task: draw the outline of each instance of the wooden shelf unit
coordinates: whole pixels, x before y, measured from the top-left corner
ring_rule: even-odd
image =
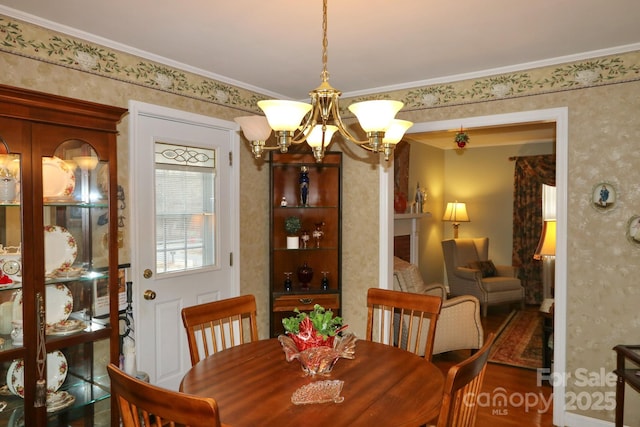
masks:
[[[312,154],[272,153],[270,157],[270,272],[270,336],[277,336],[283,332],[281,320],[294,314],[293,310],[310,311],[316,303],[331,311],[340,316],[341,306],[341,202],[342,152],[326,152],[323,163],[317,163]],[[299,235],[305,229],[311,236],[305,248],[301,242],[298,249],[287,249],[286,234],[284,227],[285,219],[291,216],[298,216],[303,224]],[[308,168],[309,183],[307,205],[302,204],[300,194],[300,173],[303,166]],[[302,287],[298,278],[297,271],[305,263],[313,269],[313,277],[307,289]],[[318,246],[312,235],[317,223],[323,223],[322,230],[323,234]],[[285,291],[285,276],[287,272],[291,273],[292,287],[291,291]],[[323,272],[328,272],[327,276],[329,284],[326,290],[322,289]],[[286,206],[282,206],[283,196],[286,201]]]

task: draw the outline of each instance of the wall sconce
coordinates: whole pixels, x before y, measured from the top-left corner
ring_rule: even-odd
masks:
[[[454,238],[458,238],[458,228],[460,222],[470,222],[469,216],[468,216],[465,203],[461,203],[457,202],[448,202],[442,221],[453,222]]]

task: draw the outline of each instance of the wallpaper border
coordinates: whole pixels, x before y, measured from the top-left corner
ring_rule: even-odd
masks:
[[[171,93],[253,113],[261,113],[257,106],[258,100],[267,99],[264,95],[115,50],[110,49],[45,28],[6,16],[0,15],[0,51],[33,59],[153,89]],[[565,64],[454,82],[438,84],[351,98],[352,101],[375,99],[400,99],[405,105],[402,111],[411,111],[445,107],[589,88],[640,80],[640,51],[583,60]],[[345,107],[340,107],[345,116],[349,114]]]

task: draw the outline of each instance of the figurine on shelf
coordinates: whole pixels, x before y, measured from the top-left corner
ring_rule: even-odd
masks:
[[[300,204],[303,206],[308,206],[308,197],[309,185],[308,166],[302,166],[299,178],[300,194]]]
[[[416,213],[424,213],[424,203],[426,199],[426,192],[420,188],[419,181],[416,188],[415,197]]]
[[[284,195],[281,199],[280,206],[283,207],[287,207],[287,200],[285,196]]]
[[[324,232],[322,228],[325,224],[324,222],[320,222],[315,224],[315,229],[312,234],[316,242],[316,247],[319,248],[320,246],[320,241],[323,237],[324,236]]]
[[[310,239],[310,235],[308,231],[307,230],[303,230],[301,235],[302,247],[306,249],[308,247],[308,243]]]

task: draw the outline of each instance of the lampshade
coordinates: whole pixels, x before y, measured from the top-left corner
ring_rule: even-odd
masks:
[[[470,220],[467,212],[465,203],[461,203],[457,202],[450,202],[448,203],[442,220],[456,223],[463,222],[469,222]]]
[[[454,233],[454,238],[458,239],[458,230],[460,222],[469,222],[470,220],[467,212],[465,203],[461,203],[457,202],[448,202],[445,212],[442,219],[444,221],[452,222]]]
[[[535,252],[534,257],[536,259],[540,259],[546,256],[555,256],[556,242],[556,220],[543,221],[543,227],[542,234]]]
[[[351,104],[348,108],[357,118],[363,130],[367,132],[385,131],[389,128],[397,113],[402,108],[403,103],[399,101],[385,100],[370,100]]]
[[[260,158],[265,151],[279,150],[283,153],[287,153],[289,145],[302,143],[314,134],[315,125],[325,126],[325,143],[321,143],[316,140],[308,141],[317,162],[322,162],[325,148],[330,140],[326,131],[330,124],[337,127],[337,132],[347,141],[354,143],[361,148],[376,153],[381,153],[387,161],[393,153],[396,145],[403,136],[398,132],[405,132],[411,125],[410,121],[403,123],[402,127],[397,127],[393,134],[386,136],[393,120],[404,104],[400,101],[386,100],[371,100],[353,103],[347,108],[355,115],[366,134],[366,139],[360,139],[349,131],[341,118],[339,100],[342,92],[332,87],[328,82],[329,76],[327,65],[328,58],[327,49],[328,45],[327,30],[327,0],[322,0],[323,7],[322,22],[322,68],[320,85],[309,92],[310,104],[301,102],[282,100],[263,100],[256,103],[266,116],[269,124],[275,133],[276,145],[267,145],[264,141],[254,140],[248,135],[243,124],[240,126],[250,144],[255,158]]]
[[[262,100],[256,104],[263,110],[272,129],[276,131],[288,131],[292,132],[298,129],[304,117],[312,108],[311,104],[301,102],[284,100]]]
[[[333,134],[338,130],[338,126],[328,125],[327,124],[324,136],[324,142],[323,139],[322,125],[316,125],[312,130],[306,141],[309,146],[313,148],[321,147],[323,144],[325,148],[330,144]]]
[[[241,127],[245,137],[250,141],[266,141],[269,137],[272,131],[267,120],[264,116],[245,116],[243,117],[237,117],[234,119]]]
[[[397,144],[401,140],[405,133],[413,124],[412,122],[398,119],[394,119],[390,126],[387,130],[383,139],[383,143]]]

